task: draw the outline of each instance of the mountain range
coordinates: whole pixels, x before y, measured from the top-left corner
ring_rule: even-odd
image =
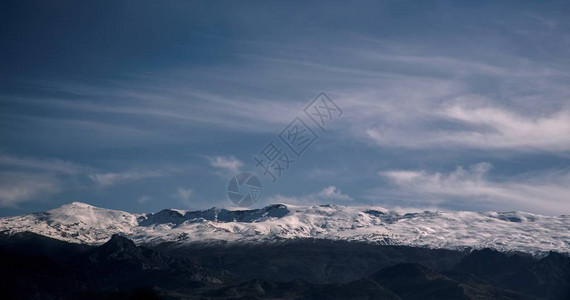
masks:
[[[326,299],[570,299],[569,216],[550,217],[518,212],[432,212],[400,213],[376,207],[356,207],[325,205],[307,207],[279,204],[251,210],[214,208],[200,211],[166,209],[156,213],[136,214],[100,208],[75,202],[49,211],[0,219],[0,281],[3,285],[0,295],[3,299]]]
[[[95,207],[84,203],[74,202],[55,209],[21,216],[0,218],[0,232],[11,234],[27,231],[68,242],[92,245],[104,244],[113,234],[119,233],[132,240],[138,245],[154,245],[167,242],[180,244],[205,243],[255,244],[262,243],[276,243],[293,239],[315,239],[356,241],[373,244],[424,247],[436,249],[478,249],[489,248],[504,252],[518,251],[540,256],[551,251],[570,253],[570,215],[545,216],[522,212],[469,212],[465,211],[400,213],[379,207],[359,207],[330,205],[308,206],[298,206],[282,204],[273,204],[260,209],[214,208],[198,211],[190,211],[174,209],[165,209],[156,213],[137,214]]]

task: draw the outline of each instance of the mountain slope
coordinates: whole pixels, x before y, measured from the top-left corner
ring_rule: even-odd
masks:
[[[182,245],[197,243],[202,245],[222,243],[241,244],[279,243],[285,240],[304,238],[355,241],[376,244],[452,249],[472,248],[476,249],[489,248],[505,251],[519,251],[534,254],[544,254],[550,251],[570,253],[570,216],[544,216],[521,212],[423,212],[403,214],[377,207],[358,207],[327,205],[313,206],[299,206],[276,204],[259,209],[246,210],[214,208],[201,211],[189,211],[168,209],[152,214],[136,214],[94,207],[86,204],[75,202],[53,210],[16,217],[0,218],[0,232],[11,234],[28,231],[70,242],[98,245],[103,243],[116,233],[120,233],[133,240],[136,244],[155,245],[167,242]]]

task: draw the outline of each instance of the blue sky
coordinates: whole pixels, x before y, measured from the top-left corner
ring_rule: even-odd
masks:
[[[0,215],[15,215],[52,208],[73,201],[134,212],[152,212],[166,207],[196,209],[231,205],[224,191],[231,176],[240,171],[256,172],[265,189],[257,207],[280,201],[300,205],[328,203],[410,209],[526,211],[551,215],[570,214],[570,20],[570,4],[561,1],[364,1],[349,4],[341,2],[196,1],[3,1],[0,5],[0,67]],[[273,184],[252,159],[289,124],[320,91],[326,92],[345,112],[319,133],[319,139]]]

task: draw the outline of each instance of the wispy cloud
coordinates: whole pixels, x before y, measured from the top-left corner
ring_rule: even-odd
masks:
[[[503,180],[489,180],[488,175],[492,167],[490,163],[478,163],[466,169],[460,166],[450,173],[430,172],[423,170],[417,171],[399,170],[379,172],[380,175],[392,181],[400,189],[396,193],[396,198],[413,198],[417,201],[427,205],[438,205],[442,207],[468,207],[491,210],[511,210],[514,206],[521,210],[551,214],[570,214],[570,172],[566,170],[524,174]]]
[[[225,171],[229,172],[229,176],[230,175],[233,175],[239,172],[241,167],[244,165],[242,161],[238,160],[236,157],[232,156],[215,156],[213,157],[209,157],[210,165],[215,168],[224,170]],[[224,174],[224,176],[228,175],[228,174]]]
[[[524,15],[531,19],[545,26],[549,29],[551,30],[555,28],[556,26],[556,21],[553,19],[542,16],[535,13],[532,13],[528,12]]]
[[[282,203],[305,206],[306,205],[331,204],[350,204],[354,199],[348,195],[343,194],[339,188],[335,186],[329,186],[324,188],[318,192],[305,195],[295,196],[287,196],[278,194],[271,197],[266,202],[273,203]]]
[[[58,118],[42,116],[35,116],[23,114],[12,114],[3,116],[15,123],[21,123],[34,128],[42,133],[47,132],[52,133],[66,132],[65,138],[73,135],[82,137],[89,141],[86,137],[93,139],[96,137],[110,139],[122,139],[123,141],[136,139],[149,138],[161,138],[151,128],[147,129],[143,129],[139,126],[131,124],[125,124],[125,122],[113,122],[104,119],[100,120],[91,120],[68,116],[67,118]],[[41,141],[41,136],[34,135],[34,131],[28,134]],[[32,99],[28,101],[33,104],[38,99]],[[49,101],[46,101],[42,104],[48,106]],[[55,103],[60,100],[54,100]]]
[[[322,88],[336,95],[347,111],[343,118],[349,131],[344,137],[371,141],[386,146],[417,148],[431,148],[440,144],[444,134],[458,135],[449,146],[474,147],[493,147],[496,137],[484,135],[491,141],[486,146],[468,141],[479,137],[480,129],[463,132],[444,131],[438,122],[448,126],[453,117],[450,105],[459,99],[487,98],[487,110],[503,111],[510,121],[519,120],[522,125],[548,126],[551,118],[561,126],[566,125],[565,115],[553,113],[565,109],[564,104],[570,95],[566,82],[570,74],[562,68],[499,52],[500,60],[469,57],[460,52],[444,56],[432,49],[404,47],[393,42],[371,42],[347,34],[346,38],[354,42],[350,47],[338,45],[325,54],[308,52],[303,55],[292,57],[286,53],[271,51],[272,55],[250,53],[237,56],[249,63],[239,68],[202,69],[198,72],[181,69],[171,69],[158,72],[134,75],[129,79],[112,81],[101,87],[74,82],[44,82],[41,86],[55,93],[78,95],[78,99],[52,98],[21,99],[21,97],[6,96],[3,100],[54,109],[59,112],[71,112],[84,114],[90,117],[90,121],[72,121],[58,120],[66,128],[109,135],[138,136],[143,139],[171,136],[172,126],[204,124],[218,130],[230,130],[254,133],[277,132],[292,119],[302,106]],[[494,123],[498,137],[507,137],[510,142],[501,144],[502,149],[516,147],[522,138],[513,135],[533,135],[530,131],[509,133],[503,126],[515,123]],[[288,91],[268,92],[284,80],[301,92],[295,94]],[[537,141],[539,149],[559,151],[560,144],[556,145],[549,141]],[[274,49],[281,45],[256,44],[260,53],[269,48]],[[453,122],[469,126],[473,120],[456,118]],[[147,128],[149,118],[159,121],[160,127]],[[99,120],[100,116],[110,116],[116,123],[106,123]],[[476,109],[463,108],[467,116],[478,113]],[[226,88],[218,89],[215,84],[200,84],[207,79]]]
[[[28,169],[50,172],[62,173],[67,174],[76,174],[92,170],[92,168],[71,162],[53,158],[47,159],[39,159],[27,157],[18,157],[6,155],[0,155],[0,166],[7,167],[22,169]]]
[[[171,196],[176,199],[177,199],[186,206],[188,207],[192,207],[193,206],[191,200],[192,200],[194,196],[194,192],[192,189],[188,188],[178,188],[174,194]]]
[[[491,171],[467,168],[461,172],[438,173],[431,171],[432,163],[424,154],[447,150],[435,164],[449,159],[446,154],[453,152],[453,165],[472,160],[473,148],[490,162],[502,156],[515,161],[537,153],[562,166],[568,163],[560,157],[570,151],[570,98],[568,54],[570,39],[564,29],[568,18],[553,11],[528,11],[519,6],[493,11],[475,8],[465,11],[448,7],[442,11],[458,18],[445,18],[445,25],[457,29],[450,32],[441,32],[440,7],[415,15],[413,19],[392,18],[389,5],[383,6],[385,26],[350,21],[345,28],[354,31],[335,31],[306,14],[312,30],[299,31],[303,23],[290,27],[274,39],[269,25],[263,39],[248,35],[223,35],[218,42],[228,44],[214,50],[220,55],[211,55],[211,47],[192,47],[192,57],[164,57],[166,61],[178,61],[180,67],[170,68],[171,64],[157,65],[146,73],[125,74],[118,64],[110,63],[108,80],[70,73],[74,81],[67,81],[59,76],[40,82],[23,79],[21,84],[12,85],[0,95],[3,109],[0,120],[0,135],[8,137],[9,149],[26,149],[26,153],[64,153],[70,157],[90,157],[94,170],[62,161],[0,156],[0,165],[28,176],[49,173],[44,182],[52,182],[56,191],[61,176],[89,178],[91,184],[102,187],[160,177],[171,173],[149,168],[141,170],[135,167],[167,162],[177,166],[196,157],[225,179],[220,184],[222,191],[229,176],[243,168],[243,163],[234,156],[218,156],[222,144],[236,141],[235,155],[244,153],[244,142],[255,142],[269,134],[274,138],[321,89],[327,92],[345,111],[343,117],[332,125],[325,142],[319,144],[312,158],[303,158],[306,163],[296,165],[303,175],[289,180],[301,187],[308,179],[323,181],[331,176],[352,181],[354,190],[363,190],[375,184],[377,164],[396,170],[412,165],[407,160],[422,159],[422,171],[394,171],[384,174],[402,193],[409,191],[409,199],[444,199],[473,197],[486,205],[487,194],[502,200],[503,207],[525,208],[525,194],[512,192],[520,182],[547,199],[558,199],[558,187],[563,190],[563,173],[546,180],[521,178],[498,181],[490,180]],[[303,196],[290,197],[293,201],[323,203],[330,201],[352,201],[334,186]],[[182,182],[171,182],[173,189],[190,181],[205,189],[205,176],[186,174],[188,178],[176,178]],[[109,169],[96,164],[117,157],[124,158],[117,169]],[[23,192],[12,199],[38,199],[43,193]],[[219,198],[218,191],[195,190],[206,198]],[[332,169],[302,172],[306,168],[333,165]],[[239,18],[231,21],[232,25],[250,27]],[[413,22],[422,22],[422,30],[411,30]],[[181,49],[179,45],[160,44],[165,49]],[[453,189],[453,183],[464,184],[463,189]],[[339,152],[321,151],[337,147]],[[327,19],[342,15],[333,12]],[[371,166],[363,173],[361,165]],[[532,164],[540,169],[540,160]],[[405,157],[411,151],[415,157]]]
[[[563,152],[570,151],[570,110],[562,110],[548,115],[532,116],[525,115],[497,107],[489,106],[470,108],[460,104],[442,105],[422,121],[409,123],[400,127],[396,126],[374,127],[366,130],[367,137],[383,146],[407,147],[412,148],[431,148],[464,149],[469,148],[474,149],[507,150],[518,152],[540,151],[555,152]],[[441,126],[436,126],[437,121]]]
[[[238,131],[259,132],[275,131],[289,120],[307,99],[300,99],[296,105],[278,98],[269,99],[257,97],[250,89],[239,94],[207,90],[199,85],[195,86],[188,85],[188,79],[205,76],[177,70],[171,70],[165,73],[149,74],[139,76],[129,81],[118,81],[113,84],[100,87],[71,82],[45,82],[45,88],[64,94],[75,93],[87,100],[69,100],[53,98],[26,98],[5,96],[5,101],[11,101],[34,106],[41,106],[61,111],[71,111],[84,114],[118,115],[126,117],[120,124],[97,121],[50,119],[22,115],[18,118],[27,118],[28,122],[44,123],[53,126],[58,124],[69,125],[75,124],[80,130],[101,132],[111,134],[129,133],[140,135],[154,135],[153,131],[162,128],[146,128],[144,120],[155,119],[167,124],[184,125],[207,124],[216,128]],[[95,99],[113,99],[118,101],[95,101]],[[230,78],[216,78],[222,82]]]
[[[15,156],[4,154],[0,154],[0,206],[7,207],[17,207],[19,203],[34,201],[44,201],[61,191],[65,186],[66,180],[76,178],[88,172],[93,170],[91,167],[78,164],[72,162],[54,158],[48,158],[42,159],[31,157]]]
[[[5,172],[0,172],[0,206],[5,207],[16,207],[21,203],[31,201],[40,198],[46,200],[47,198],[60,190],[60,184],[54,176],[48,175],[37,175],[27,173]]]
[[[341,172],[332,169],[328,169],[316,168],[306,174],[310,179],[316,179],[325,180],[329,179],[334,178],[338,180],[339,174]]]
[[[139,204],[143,204],[151,200],[151,197],[146,195],[142,195],[144,196],[140,196],[137,200],[137,201]]]
[[[129,171],[131,172],[113,173],[100,173],[90,174],[89,178],[99,186],[102,187],[106,187],[122,183],[136,181],[149,178],[163,177],[168,175],[168,173],[163,171]]]
[[[442,111],[442,115],[465,125],[470,125],[470,129],[454,133],[450,132],[442,132],[439,139],[462,146],[491,149],[509,149],[522,151],[527,150],[570,151],[570,111],[561,111],[550,115],[534,117],[528,117],[508,111],[494,107],[485,107],[469,109],[459,105],[455,105],[446,108]]]

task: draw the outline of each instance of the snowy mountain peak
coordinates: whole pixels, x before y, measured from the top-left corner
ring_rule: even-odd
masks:
[[[378,207],[337,206],[333,205],[302,206],[275,204],[258,209],[214,208],[197,211],[166,209],[155,213],[135,215],[125,212],[95,207],[81,202],[75,202],[44,212],[14,217],[0,218],[0,231],[10,234],[28,231],[71,242],[93,244],[102,244],[114,234],[119,233],[133,240],[138,244],[155,244],[165,242],[186,243],[272,243],[287,239],[307,238],[356,241],[378,244],[386,244],[455,249],[460,248],[492,248],[504,251],[521,251],[535,254],[549,251],[570,252],[570,216],[544,216],[521,212],[432,212],[428,211],[420,212],[401,213]]]
[[[67,241],[79,243],[100,244],[108,240],[111,235],[115,233],[126,233],[138,225],[137,216],[126,212],[100,208],[79,202],[73,202],[53,209],[43,212],[14,217],[0,218],[0,230],[4,232],[12,233],[28,231],[55,238]]]

